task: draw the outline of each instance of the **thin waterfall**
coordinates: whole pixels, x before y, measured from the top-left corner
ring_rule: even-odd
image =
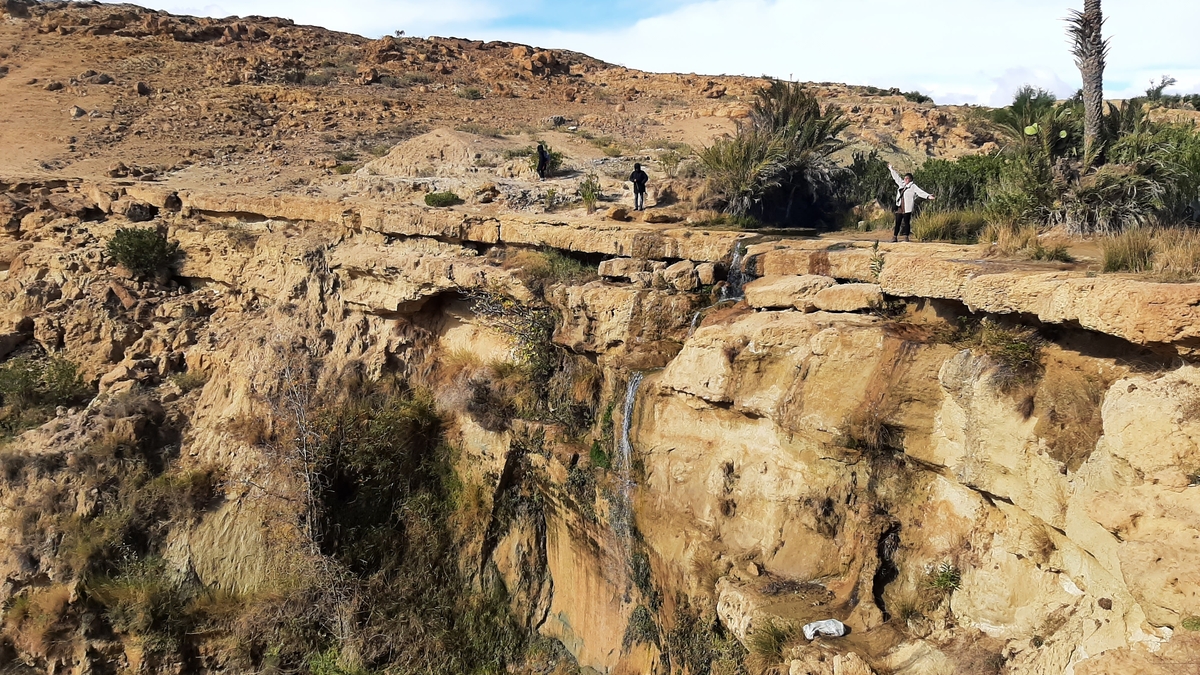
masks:
[[[623,418],[618,450],[619,495],[613,504],[612,527],[622,544],[623,562],[628,566],[632,553],[632,532],[633,520],[632,491],[635,484],[632,475],[632,461],[633,451],[632,442],[630,438],[637,395],[644,378],[644,373],[636,372],[631,375],[627,386],[626,397],[623,406]]]
[[[739,300],[744,298],[745,273],[743,268],[746,249],[741,242],[735,244],[728,272],[726,285],[721,292],[721,300]]]

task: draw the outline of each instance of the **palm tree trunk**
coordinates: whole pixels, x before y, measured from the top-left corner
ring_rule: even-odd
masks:
[[[1104,19],[1100,0],[1085,0],[1083,13],[1072,12],[1070,32],[1073,42],[1073,52],[1082,77],[1085,118],[1085,151],[1090,154],[1101,140],[1101,131],[1103,124],[1104,92],[1103,87],[1104,73],[1108,51],[1108,43],[1103,37]]]

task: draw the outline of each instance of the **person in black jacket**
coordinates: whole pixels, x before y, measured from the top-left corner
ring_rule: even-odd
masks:
[[[650,177],[642,169],[640,163],[634,165],[634,170],[629,179],[633,183],[633,188],[635,204],[635,211],[643,211],[644,209],[646,186]]]
[[[540,180],[545,180],[547,176],[547,172],[550,164],[550,155],[543,143],[539,143],[537,147],[537,171]]]

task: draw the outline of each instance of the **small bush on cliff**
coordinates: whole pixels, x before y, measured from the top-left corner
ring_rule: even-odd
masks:
[[[983,320],[979,326],[978,340],[980,348],[998,364],[994,378],[1001,388],[1007,390],[1019,384],[1031,384],[1041,375],[1041,350],[1043,341],[1033,329],[1018,327],[1006,328],[991,320]]]
[[[749,637],[749,651],[761,665],[769,667],[782,662],[784,649],[795,637],[798,632],[796,626],[790,623],[778,623],[774,620],[768,619],[754,630]]]
[[[934,569],[929,572],[927,583],[930,588],[948,594],[958,590],[961,585],[962,575],[958,567],[949,562],[943,562]]]
[[[515,270],[519,278],[534,292],[541,295],[551,286],[557,284],[580,285],[595,280],[598,276],[596,268],[579,261],[555,249],[544,248],[536,251],[519,250],[506,256],[503,265],[506,269]]]
[[[623,646],[627,651],[631,646],[640,644],[659,645],[659,630],[649,609],[640,605],[634,609],[629,619],[623,639]]]
[[[82,403],[90,399],[92,392],[81,379],[77,365],[63,358],[35,359],[27,357],[16,357],[0,366],[0,415],[0,433],[18,433],[26,428],[39,424],[52,416],[55,407]]]
[[[152,277],[164,270],[170,265],[179,253],[178,244],[168,241],[166,236],[154,228],[120,228],[108,242],[106,249],[108,255],[136,276],[143,279]]]
[[[1181,625],[1185,630],[1194,631],[1200,631],[1200,616],[1190,616],[1183,619]]]
[[[425,195],[424,200],[427,206],[438,208],[449,207],[464,203],[454,192],[432,192]]]

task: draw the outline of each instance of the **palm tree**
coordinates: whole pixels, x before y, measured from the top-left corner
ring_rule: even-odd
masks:
[[[1085,110],[1084,129],[1085,155],[1092,158],[1099,149],[1104,113],[1104,99],[1103,80],[1109,44],[1103,37],[1104,19],[1100,0],[1085,0],[1083,13],[1073,9],[1068,20],[1073,54],[1082,76],[1083,88],[1083,101]]]

